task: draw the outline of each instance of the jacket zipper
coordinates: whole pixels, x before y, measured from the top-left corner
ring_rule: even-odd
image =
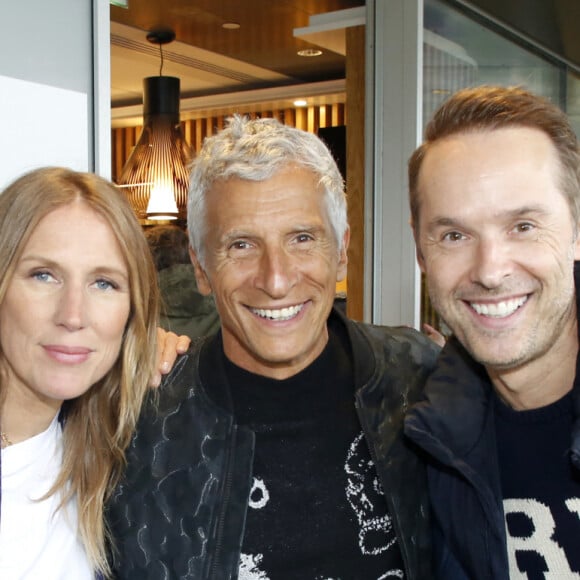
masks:
[[[396,538],[405,568],[404,572],[406,580],[413,580],[414,576],[409,565],[409,558],[406,545],[403,541],[398,518],[393,504],[390,495],[387,495],[387,488],[386,483],[379,472],[377,458],[374,446],[369,444],[368,449],[375,468],[376,473],[381,482],[385,499],[389,513],[394,523]],[[370,429],[365,418],[361,412],[361,407],[358,392],[355,396],[355,406],[363,432],[367,442],[373,441],[369,435]]]
[[[233,480],[233,475],[231,465],[231,460],[236,444],[237,427],[233,426],[232,433],[231,442],[227,449],[226,466],[226,475],[219,513],[217,528],[217,535],[215,553],[209,577],[210,579],[225,580],[216,576],[220,561],[220,557],[222,550],[222,540],[225,523],[225,518],[230,499]]]

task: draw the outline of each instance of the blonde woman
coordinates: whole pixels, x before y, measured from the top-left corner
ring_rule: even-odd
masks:
[[[96,176],[60,168],[42,168],[19,178],[0,195],[0,428],[1,432],[0,577],[4,580],[31,578],[81,580],[109,575],[106,553],[107,533],[102,507],[124,468],[124,455],[156,364],[156,329],[158,321],[158,294],[155,271],[147,243],[127,201],[112,184]]]

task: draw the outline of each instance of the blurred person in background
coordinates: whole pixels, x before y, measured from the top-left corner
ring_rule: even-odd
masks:
[[[187,232],[175,225],[160,225],[147,228],[145,234],[153,255],[158,277],[161,296],[161,310],[160,327],[191,338],[215,333],[220,325],[218,313],[212,295],[202,295],[198,289],[194,270],[189,253],[189,242]]]

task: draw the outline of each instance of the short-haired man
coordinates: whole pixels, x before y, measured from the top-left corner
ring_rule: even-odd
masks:
[[[406,407],[416,400],[439,351],[431,341],[411,329],[375,327],[349,321],[333,308],[336,284],[346,273],[349,233],[342,179],[330,152],[316,136],[268,119],[252,120],[234,116],[223,131],[206,140],[192,167],[188,208],[191,254],[200,291],[214,294],[221,321],[221,331],[211,339],[198,340],[180,361],[159,393],[159,405],[146,410],[128,455],[128,469],[109,512],[117,552],[115,572],[121,579],[249,579],[296,580],[400,578],[422,580],[430,577],[430,535],[424,466],[401,433]]]
[[[448,342],[425,388],[426,401],[413,408],[405,423],[406,434],[429,454],[428,481],[436,531],[437,577],[446,579],[580,578],[580,398],[577,373],[578,349],[577,298],[580,279],[573,262],[580,257],[579,229],[580,161],[577,138],[564,113],[551,103],[518,88],[484,87],[464,90],[451,97],[434,116],[427,129],[425,142],[412,156],[409,167],[412,216],[419,263],[426,274],[432,303],[455,335]]]

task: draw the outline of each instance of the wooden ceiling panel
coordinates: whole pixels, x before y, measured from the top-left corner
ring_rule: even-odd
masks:
[[[297,51],[307,48],[314,48],[312,44],[293,36],[294,28],[307,26],[311,15],[335,11],[365,5],[363,0],[165,0],[129,0],[129,9],[111,6],[111,20],[146,31],[158,28],[172,28],[175,32],[177,41],[261,67],[302,82],[310,82],[334,79],[344,77],[344,57],[326,50],[320,57],[311,58],[298,56]],[[233,30],[224,29],[222,25],[228,22],[238,23],[241,28]]]

